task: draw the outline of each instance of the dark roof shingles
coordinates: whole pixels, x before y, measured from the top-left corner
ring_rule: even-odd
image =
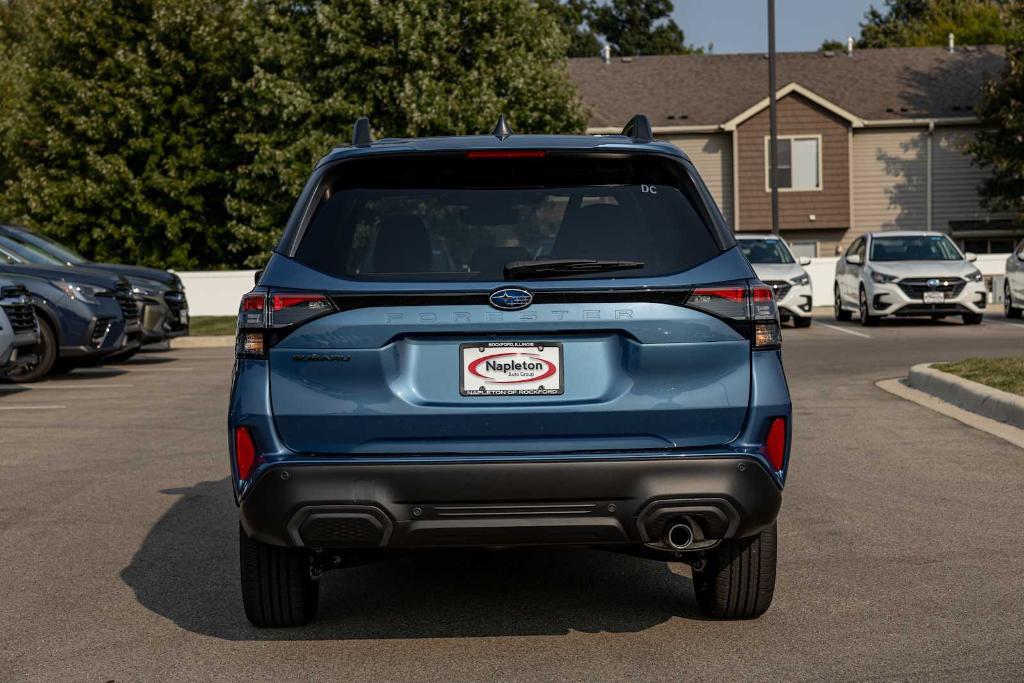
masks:
[[[851,58],[841,51],[829,58],[820,53],[779,53],[777,87],[795,82],[865,120],[970,116],[979,100],[984,79],[997,76],[1004,67],[1004,49],[998,45],[948,51],[943,48],[895,48],[856,50]],[[723,123],[767,97],[768,60],[758,53],[719,55],[649,56],[603,63],[599,58],[569,59],[570,74],[591,114],[590,127],[620,127],[635,113],[647,113],[653,126],[714,125]]]

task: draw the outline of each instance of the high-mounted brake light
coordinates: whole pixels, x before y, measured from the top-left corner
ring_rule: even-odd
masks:
[[[542,158],[547,153],[543,150],[473,150],[466,153],[467,159],[503,159],[526,158]]]
[[[259,459],[256,453],[255,445],[251,435],[247,427],[239,426],[235,428],[234,436],[236,469],[239,480],[243,481],[247,481]]]
[[[295,292],[275,292],[253,291],[243,297],[240,307],[238,321],[238,336],[236,342],[236,358],[266,358],[267,348],[273,344],[275,333],[279,339],[282,332],[287,333],[288,329],[323,315],[337,310],[330,298],[323,294]]]
[[[777,307],[772,289],[762,283],[754,282],[749,285],[742,283],[696,288],[687,299],[686,306],[714,315],[726,321],[751,339],[752,347],[757,350],[776,349],[781,346],[781,337]]]
[[[763,453],[775,471],[781,471],[784,464],[786,440],[786,419],[782,417],[777,417],[772,419],[769,425],[762,450]]]

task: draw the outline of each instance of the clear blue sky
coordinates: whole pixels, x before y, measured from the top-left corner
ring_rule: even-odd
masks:
[[[718,54],[742,52],[767,52],[767,0],[675,0],[673,16],[684,32],[688,43],[703,45],[713,43],[713,51]],[[859,23],[871,4],[882,8],[885,0],[776,0],[776,45],[778,51],[813,51],[819,48],[824,39],[831,38],[844,41],[848,35],[858,38]]]

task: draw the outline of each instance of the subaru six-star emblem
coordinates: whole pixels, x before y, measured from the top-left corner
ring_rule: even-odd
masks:
[[[495,291],[490,295],[489,300],[490,304],[495,308],[502,310],[517,310],[525,308],[532,303],[533,297],[532,293],[524,289],[518,288],[504,288]]]
[[[931,278],[926,281],[926,285],[931,288],[937,288],[941,284],[939,279]]]

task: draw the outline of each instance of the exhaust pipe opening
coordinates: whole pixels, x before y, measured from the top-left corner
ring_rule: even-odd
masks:
[[[689,524],[684,522],[670,523],[666,528],[663,540],[666,545],[675,550],[682,550],[688,548],[693,542],[694,538],[693,531]]]

